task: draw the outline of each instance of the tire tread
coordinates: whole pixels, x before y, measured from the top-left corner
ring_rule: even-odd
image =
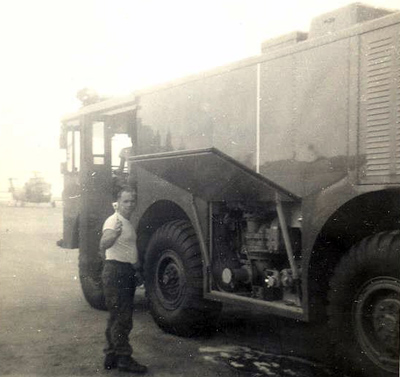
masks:
[[[388,271],[391,271],[391,275],[400,279],[400,268],[395,271],[396,261],[398,265],[400,254],[400,231],[392,231],[390,232],[382,232],[365,238],[357,244],[353,246],[350,250],[339,262],[335,269],[334,274],[330,282],[330,288],[328,294],[328,325],[331,333],[330,337],[336,347],[337,355],[341,360],[346,371],[352,373],[354,367],[364,369],[367,376],[391,375],[383,373],[373,365],[370,365],[371,372],[362,364],[371,363],[368,358],[359,356],[355,359],[348,354],[355,354],[354,349],[357,342],[354,338],[349,345],[349,339],[352,339],[351,318],[351,309],[353,296],[361,286],[360,277],[368,280],[374,270],[379,277],[379,274],[388,275]],[[360,355],[364,354],[362,350],[358,354]]]
[[[202,328],[208,324],[217,317],[221,308],[221,304],[208,301],[203,298],[203,264],[202,257],[197,236],[191,224],[184,220],[175,220],[163,225],[155,232],[148,245],[145,257],[145,269],[148,295],[150,299],[150,311],[155,321],[162,330],[181,336],[191,336],[201,332]],[[172,311],[165,310],[152,290],[154,289],[152,281],[152,269],[156,264],[157,260],[165,249],[172,249],[180,256],[183,265],[186,271],[186,296],[180,307]]]

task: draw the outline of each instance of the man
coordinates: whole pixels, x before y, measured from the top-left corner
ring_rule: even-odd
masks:
[[[116,212],[106,220],[103,226],[103,232],[100,242],[100,250],[104,259],[104,266],[102,276],[106,304],[109,314],[106,332],[107,346],[104,351],[105,355],[104,367],[108,370],[116,367],[120,371],[136,373],[143,373],[147,372],[147,367],[140,364],[132,358],[132,348],[129,342],[129,334],[132,329],[133,303],[137,280],[141,283],[138,254],[136,246],[136,233],[129,219],[136,205],[136,192],[130,188],[123,188],[117,195]]]

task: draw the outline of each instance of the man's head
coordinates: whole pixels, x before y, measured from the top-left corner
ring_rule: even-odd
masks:
[[[136,206],[136,192],[134,189],[130,188],[124,188],[118,193],[117,197],[117,201],[118,205],[117,210],[122,216],[129,220],[132,213]]]

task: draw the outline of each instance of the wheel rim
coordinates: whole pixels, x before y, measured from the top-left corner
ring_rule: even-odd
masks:
[[[399,323],[400,301],[400,281],[396,279],[388,277],[379,277],[370,280],[362,287],[354,302],[354,316],[356,333],[357,339],[366,355],[378,366],[383,369],[392,372],[396,372],[398,367],[399,353]]]
[[[169,250],[163,253],[157,264],[156,271],[156,293],[163,307],[168,310],[174,310],[178,308],[182,302],[185,296],[186,280],[184,273],[184,269],[181,261],[174,251]]]

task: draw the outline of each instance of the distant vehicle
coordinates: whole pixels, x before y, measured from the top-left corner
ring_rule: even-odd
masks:
[[[14,178],[9,178],[9,192],[11,192],[13,197],[14,203],[17,206],[19,201],[22,207],[26,202],[37,203],[50,203],[55,208],[55,201],[52,201],[51,188],[51,184],[47,183],[36,171],[33,176],[26,182],[22,188],[16,188],[13,182]]]

